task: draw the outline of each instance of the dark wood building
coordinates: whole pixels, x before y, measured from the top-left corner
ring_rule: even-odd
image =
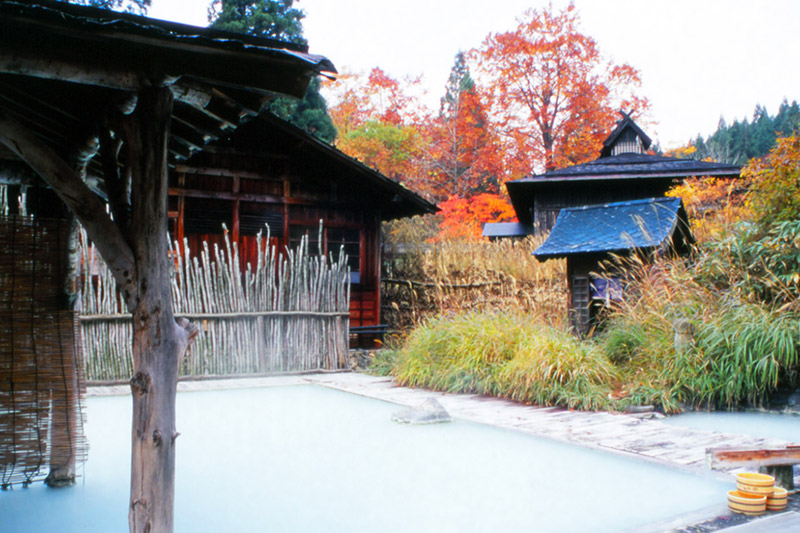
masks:
[[[580,334],[587,334],[594,325],[600,302],[620,295],[614,282],[592,274],[601,270],[600,264],[614,255],[638,254],[647,255],[657,251],[683,252],[693,240],[681,199],[666,197],[666,193],[683,179],[690,177],[713,177],[738,178],[741,170],[738,166],[660,156],[647,153],[652,141],[628,114],[622,113],[622,118],[605,141],[598,158],[592,161],[506,183],[507,189],[518,218],[519,224],[486,224],[483,234],[491,238],[548,235],[547,240],[533,253],[537,259],[566,258],[569,291],[568,310],[573,328]]]
[[[228,136],[213,142],[184,162],[175,166],[170,176],[169,203],[172,235],[180,240],[187,239],[193,252],[198,252],[202,242],[222,243],[224,223],[244,262],[256,263],[256,235],[269,226],[271,244],[279,250],[297,245],[306,234],[312,249],[337,254],[342,247],[347,254],[351,273],[351,306],[350,323],[353,330],[380,323],[380,226],[382,221],[434,212],[437,208],[416,194],[302,130],[268,113],[263,113]]]
[[[617,273],[604,269],[604,261],[613,264],[612,257],[625,257],[635,254],[646,259],[656,254],[686,253],[694,240],[690,230],[686,212],[680,198],[664,197],[562,209],[556,223],[546,241],[533,252],[537,260],[566,259],[567,266],[569,318],[572,328],[580,335],[587,335],[596,324],[596,319],[602,306],[622,297],[622,286]]]
[[[513,234],[546,234],[552,229],[561,210],[565,208],[660,197],[682,179],[693,176],[738,177],[741,171],[738,166],[660,156],[646,153],[653,142],[626,113],[605,141],[598,159],[590,162],[559,169],[507,183],[507,189],[521,227]]]
[[[132,460],[131,515],[137,531],[171,529],[174,456],[174,408],[178,361],[193,336],[188,321],[176,321],[169,304],[166,246],[167,168],[182,164],[211,140],[224,137],[261,111],[278,95],[302,96],[314,75],[336,73],[331,61],[298,45],[49,0],[0,0],[0,182],[24,194],[31,218],[17,217],[11,201],[10,217],[0,220],[2,239],[0,327],[0,485],[24,484],[46,476],[52,485],[74,483],[76,465],[85,457],[79,401],[80,381],[74,322],[75,218],[79,219],[113,270],[143,331],[133,342],[136,371],[133,417]],[[143,428],[151,422],[168,436],[155,447]],[[141,517],[152,511],[153,523]]]

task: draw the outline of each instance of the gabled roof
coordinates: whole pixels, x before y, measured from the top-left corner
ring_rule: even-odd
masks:
[[[641,140],[642,148],[646,151],[651,146],[652,141],[646,134],[632,119],[628,113],[621,112],[623,119],[618,122],[616,127],[606,139],[603,144],[600,157],[606,157],[610,156],[614,147],[618,141],[626,136],[625,134],[629,131]]]
[[[622,113],[623,117],[605,141],[599,158],[593,161],[550,171],[509,182],[509,194],[515,186],[548,182],[645,178],[654,178],[675,179],[695,176],[740,177],[741,166],[660,156],[643,153],[623,153],[612,155],[612,151],[617,142],[632,135],[639,138],[645,151],[650,146],[651,140],[631,118],[628,114]]]
[[[562,209],[548,238],[533,254],[539,260],[589,253],[614,253],[657,248],[674,244],[680,246],[692,240],[681,198],[667,197]]]
[[[436,206],[402,185],[292,124],[268,112],[264,112],[256,118],[231,133],[228,137],[209,144],[204,151],[197,154],[186,163],[190,166],[204,158],[206,152],[211,153],[231,147],[265,158],[276,157],[289,160],[292,167],[299,170],[314,173],[308,168],[325,169],[315,177],[320,180],[336,182],[340,188],[344,187],[363,204],[380,211],[382,221],[437,212]]]

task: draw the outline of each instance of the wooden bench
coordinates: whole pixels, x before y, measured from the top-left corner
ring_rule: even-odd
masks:
[[[725,447],[707,448],[706,457],[709,468],[758,467],[759,471],[774,476],[776,480],[776,484],[788,490],[794,490],[793,465],[800,464],[800,444],[798,445],[789,445],[783,448],[739,448]]]
[[[350,326],[349,331],[351,348],[374,348],[383,344],[384,338],[388,330],[388,324],[375,324],[377,325],[359,326]]]

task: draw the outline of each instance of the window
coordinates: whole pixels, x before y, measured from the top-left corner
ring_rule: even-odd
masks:
[[[351,283],[360,283],[360,233],[358,229],[336,228],[327,229],[327,242],[328,252],[333,254],[334,259],[337,259],[341,250],[347,255],[347,261],[350,268],[350,273]]]

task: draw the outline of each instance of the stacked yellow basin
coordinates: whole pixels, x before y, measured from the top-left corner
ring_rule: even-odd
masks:
[[[773,493],[767,497],[766,509],[770,511],[781,511],[786,508],[788,499],[788,492],[786,489],[779,487],[774,487]]]
[[[762,515],[766,510],[779,511],[786,508],[788,492],[784,489],[779,487],[774,487],[775,480],[773,476],[757,473],[741,473],[736,475],[737,483],[737,490],[728,491],[728,506],[734,512],[750,515]]]

